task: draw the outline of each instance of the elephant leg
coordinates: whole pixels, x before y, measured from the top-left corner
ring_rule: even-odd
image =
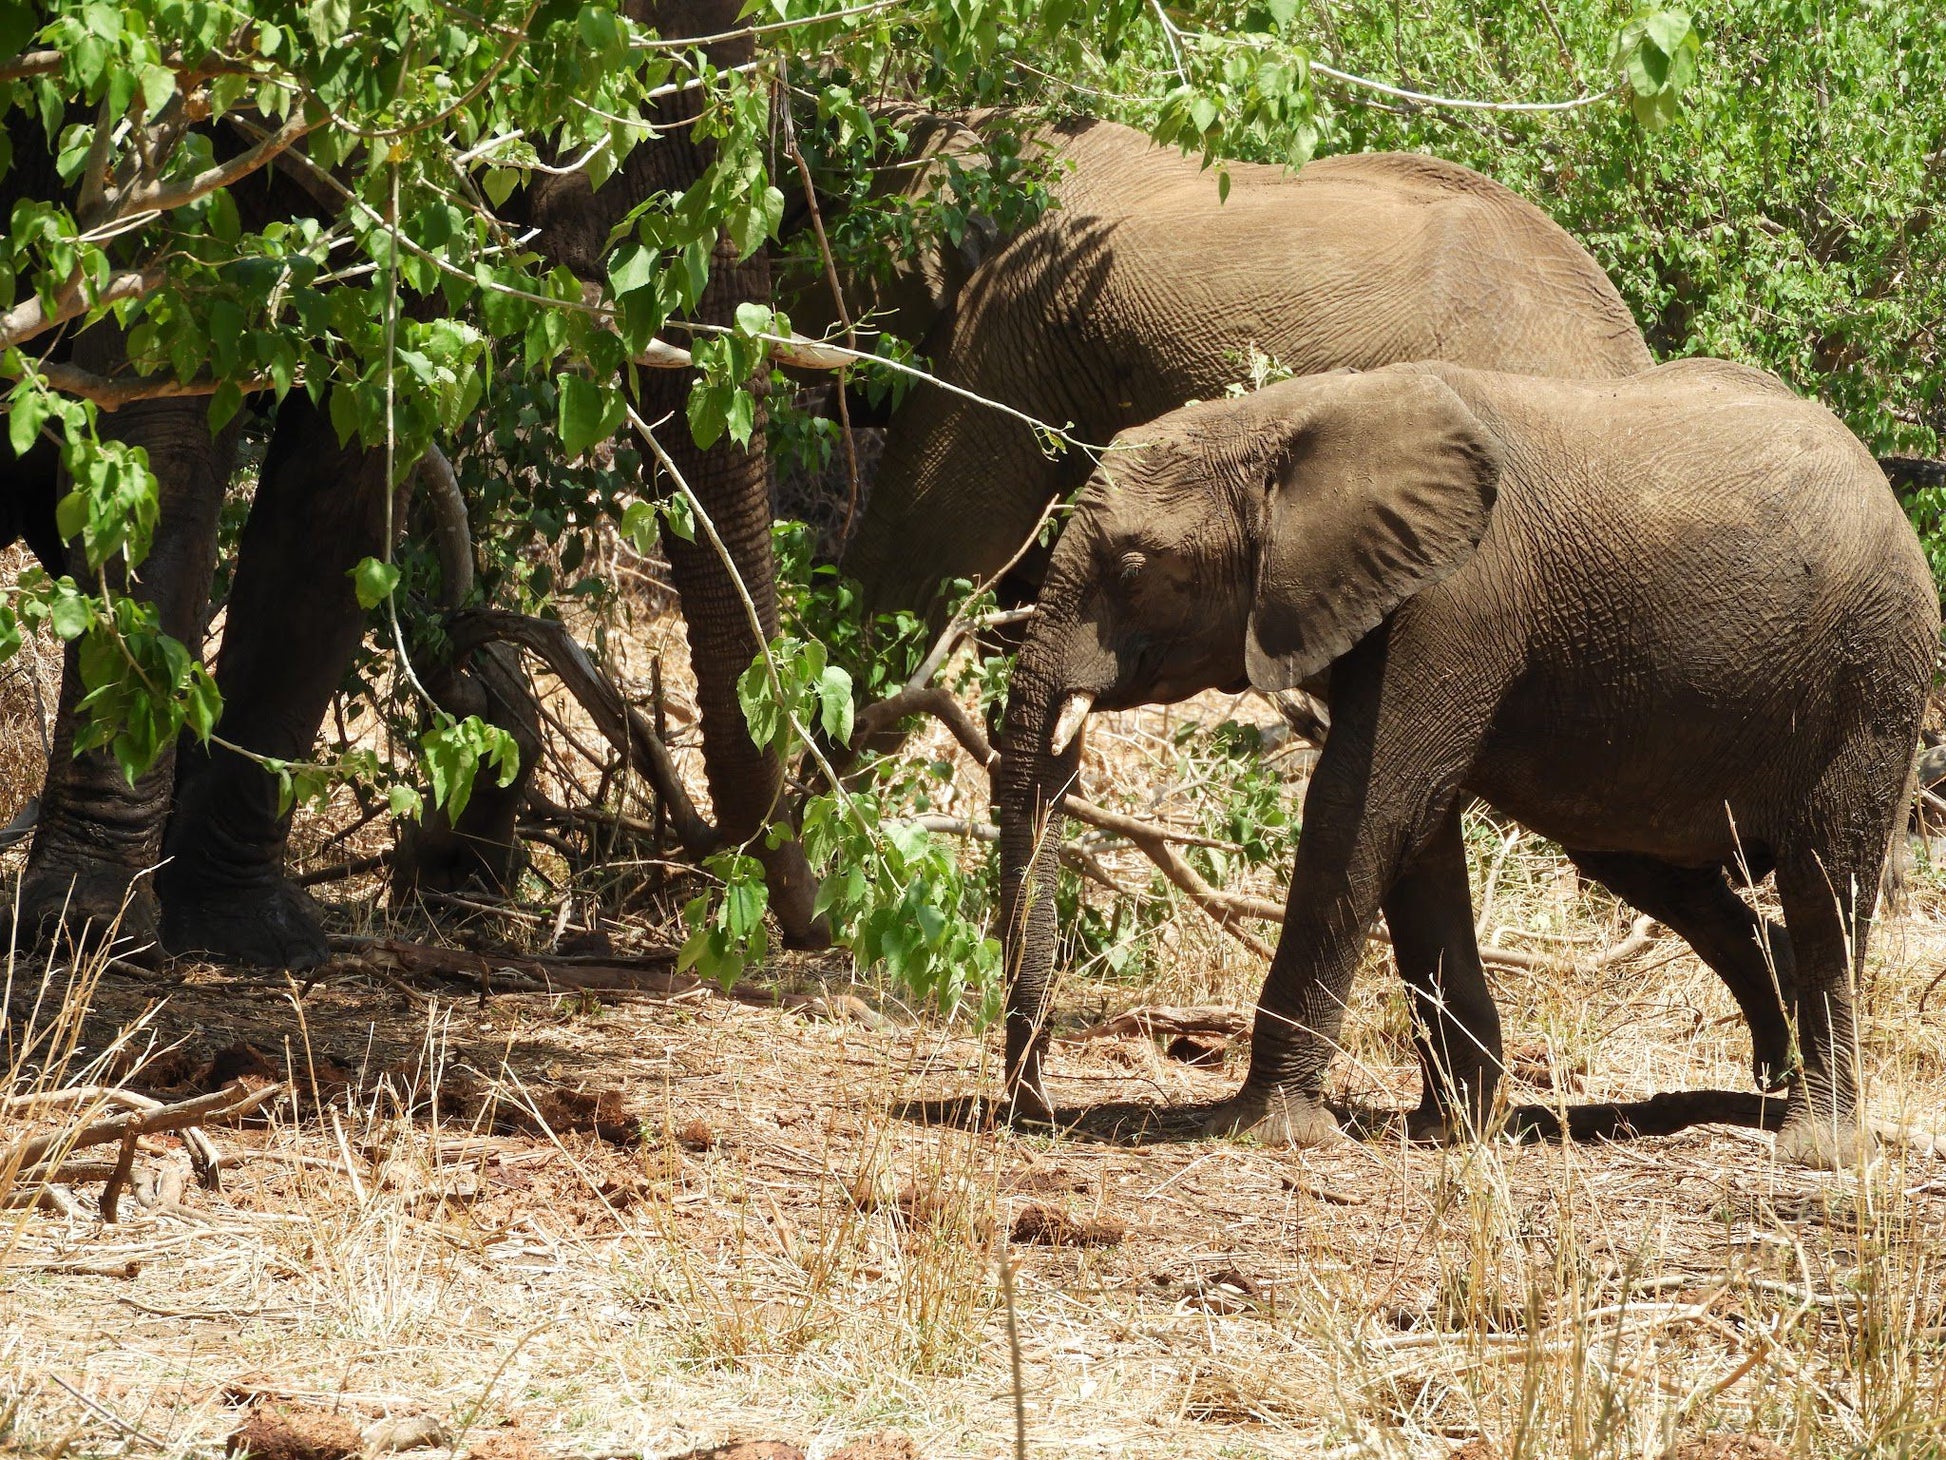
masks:
[[[1422,1077],[1422,1101],[1407,1123],[1413,1139],[1443,1140],[1450,1133],[1484,1131],[1503,1068],[1499,1014],[1487,986],[1477,944],[1459,810],[1457,803],[1382,902],[1399,971],[1409,990]]]
[[[1791,998],[1799,1058],[1777,1142],[1778,1159],[1805,1166],[1834,1168],[1848,1164],[1872,1141],[1858,1114],[1858,1052],[1852,995],[1864,968],[1870,929],[1894,820],[1900,813],[1921,706],[1915,701],[1904,724],[1888,705],[1874,711],[1873,733],[1839,752],[1807,803],[1801,824],[1777,847],[1776,884],[1795,957],[1795,984]]]
[[[1855,1029],[1852,1004],[1853,971],[1861,966],[1880,866],[1860,867],[1852,858],[1821,858],[1807,851],[1779,859],[1777,884],[1797,961],[1798,988],[1793,1007],[1801,1065],[1792,1083],[1777,1147],[1778,1158],[1800,1165],[1833,1168],[1850,1163],[1861,1141],[1870,1142],[1858,1119]]]
[[[59,575],[68,571],[64,550],[55,521],[55,506],[61,493],[59,449],[53,441],[44,436],[37,438],[25,455],[9,458],[0,493],[0,546],[22,539],[49,574]]]
[[[1336,1122],[1322,1104],[1323,1077],[1337,1045],[1355,969],[1376,914],[1403,872],[1415,865],[1452,813],[1468,748],[1474,741],[1473,718],[1462,705],[1422,703],[1404,687],[1413,681],[1409,666],[1393,685],[1385,685],[1386,634],[1380,629],[1334,667],[1333,727],[1308,789],[1283,929],[1254,1017],[1250,1068],[1239,1094],[1208,1118],[1211,1133],[1250,1129],[1271,1145],[1317,1145],[1340,1138]],[[1451,941],[1447,916],[1414,925],[1427,947]],[[1444,900],[1455,897],[1452,877],[1430,873]],[[1383,688],[1398,702],[1381,706]]]
[[[1568,850],[1576,867],[1630,904],[1673,929],[1722,980],[1735,999],[1751,1031],[1754,1079],[1762,1090],[1780,1090],[1789,1076],[1791,1036],[1786,1010],[1795,981],[1792,943],[1784,927],[1760,916],[1734,892],[1720,866],[1681,867],[1646,856],[1622,853],[1593,853]]]
[[[340,443],[325,413],[299,392],[284,401],[241,541],[216,676],[226,704],[218,729],[223,738],[259,755],[294,761],[311,755],[319,726],[358,649],[367,622],[347,573],[359,560],[384,553],[386,486],[383,454]],[[221,747],[194,750],[181,781],[166,846],[170,859],[160,875],[163,944],[175,953],[194,953],[252,966],[303,969],[322,963],[329,953],[315,903],[281,873],[290,817],[278,809],[276,781],[254,761]]]
[[[51,940],[64,925],[70,938],[98,939],[112,927],[118,944],[141,945],[155,942],[158,925],[156,891],[147,873],[162,860],[164,831],[176,774],[174,746],[167,747],[132,786],[105,748],[74,753],[76,708],[82,696],[78,652],[71,645],[65,657],[53,745],[35,838],[19,890],[16,914],[21,939]],[[121,441],[145,448],[160,489],[159,517],[152,548],[126,590],[156,606],[161,629],[195,651],[200,646],[214,566],[218,517],[235,450],[236,426],[212,437],[202,400],[137,402],[119,409],[112,426]],[[84,335],[75,353],[89,368],[102,369],[120,343],[111,333],[98,341]],[[85,579],[85,563],[70,564]]]

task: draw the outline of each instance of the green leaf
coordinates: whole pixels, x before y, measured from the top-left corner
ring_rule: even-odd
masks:
[[[207,743],[222,713],[223,702],[214,680],[202,665],[197,664],[192,669],[188,688],[183,703],[185,720],[200,742]]]
[[[829,666],[821,673],[817,685],[821,714],[821,722],[827,734],[840,745],[848,745],[853,725],[854,711],[853,684],[850,674],[840,666]]]
[[[0,0],[0,55],[12,56],[26,49],[40,26],[42,18],[38,6],[26,0]]]
[[[402,820],[419,820],[423,812],[423,800],[417,789],[409,785],[395,784],[387,790],[387,802],[391,815]]]
[[[685,494],[678,492],[666,500],[662,505],[663,519],[669,531],[683,542],[695,542],[696,527],[691,502]]]
[[[24,456],[32,449],[48,412],[47,398],[37,391],[24,388],[14,393],[8,419],[9,440],[16,456]]]
[[[69,588],[55,596],[49,606],[49,624],[63,641],[73,641],[87,631],[93,622],[94,617],[92,601]]]
[[[755,302],[745,301],[737,304],[734,313],[735,328],[739,334],[749,337],[771,331],[773,322],[773,312],[769,307]]]
[[[351,24],[351,0],[313,0],[308,9],[308,19],[311,31],[320,48],[328,49],[340,43]]]
[[[356,596],[361,608],[369,611],[385,601],[392,593],[400,580],[401,570],[399,565],[368,556],[347,572],[353,583]]]
[[[591,447],[612,438],[625,416],[625,403],[619,391],[611,387],[605,389],[578,373],[557,376],[558,402],[558,425],[563,452],[570,458],[580,457]]]

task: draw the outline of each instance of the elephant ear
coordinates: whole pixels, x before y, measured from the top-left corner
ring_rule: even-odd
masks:
[[[1279,410],[1280,448],[1272,455],[1260,528],[1257,577],[1246,642],[1246,665],[1251,684],[1264,691],[1294,688],[1326,668],[1412,596],[1449,576],[1471,555],[1487,529],[1500,473],[1499,444],[1448,385],[1430,374],[1384,372],[1318,377],[1273,388],[1296,396]]]

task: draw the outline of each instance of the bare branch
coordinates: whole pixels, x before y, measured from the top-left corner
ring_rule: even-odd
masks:
[[[1340,83],[1395,97],[1424,106],[1490,112],[1529,113],[1553,113],[1577,110],[1609,101],[1620,93],[1620,87],[1561,102],[1493,102],[1437,96],[1404,89],[1340,71],[1314,60],[1309,63],[1311,71]]]
[[[0,1172],[20,1169],[38,1163],[55,1150],[66,1152],[120,1141],[131,1132],[137,1135],[180,1130],[212,1121],[233,1119],[261,1106],[282,1093],[283,1085],[274,1084],[253,1090],[239,1081],[211,1094],[90,1124],[78,1130],[61,1130],[20,1142],[0,1152]]]
[[[8,81],[58,72],[63,64],[63,54],[57,50],[37,50],[20,54],[0,64],[0,81]]]
[[[165,275],[159,267],[114,275],[91,297],[86,297],[78,282],[72,283],[60,293],[51,313],[44,308],[38,296],[31,297],[0,315],[0,350],[23,343],[98,306],[141,296],[158,288]]]
[[[142,210],[166,211],[184,206],[233,183],[266,166],[320,124],[297,115],[238,156],[185,180],[167,184],[160,180],[137,184],[104,200],[104,209],[115,217]],[[99,219],[89,219],[91,225]]]
[[[449,626],[456,657],[490,642],[513,643],[536,654],[588,712],[605,738],[624,758],[640,767],[668,809],[671,823],[684,847],[694,856],[704,856],[721,845],[718,833],[700,816],[681,781],[666,746],[645,719],[594,664],[562,623],[505,611],[478,609],[456,613]]]
[[[907,0],[870,0],[864,4],[827,13],[810,15],[782,21],[753,25],[705,36],[644,40],[635,43],[636,48],[647,50],[673,50],[684,51],[711,44],[764,34],[804,28],[823,23],[881,12],[904,4]]]
[[[1246,920],[1283,923],[1285,908],[1271,901],[1214,888],[1174,849],[1178,845],[1206,845],[1229,850],[1228,844],[1163,827],[1069,795],[1063,799],[1062,812],[1075,820],[1122,837],[1141,850],[1165,877],[1228,933],[1253,951],[1268,958],[1273,950],[1239,926]],[[908,715],[926,713],[943,722],[976,762],[991,768],[999,758],[965,708],[941,687],[906,689],[861,711],[855,719],[853,742],[862,744],[865,736],[889,728]],[[1628,935],[1584,966],[1595,970],[1637,955],[1654,942],[1652,919],[1638,918]],[[1522,971],[1557,967],[1561,959],[1517,950],[1483,946],[1478,950],[1483,964]],[[1389,942],[1389,932],[1380,926],[1369,934],[1374,941]]]
[[[118,377],[96,374],[64,362],[46,362],[35,368],[56,390],[92,401],[105,411],[113,411],[126,404],[153,399],[195,398],[213,395],[226,384],[234,384],[246,394],[273,388],[275,383],[268,377],[254,377],[232,382],[205,377],[184,381],[163,377]]]

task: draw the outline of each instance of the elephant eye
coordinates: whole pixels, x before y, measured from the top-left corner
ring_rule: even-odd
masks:
[[[1139,551],[1131,550],[1122,555],[1119,561],[1119,577],[1124,584],[1130,583],[1144,570],[1148,562],[1146,555]]]

